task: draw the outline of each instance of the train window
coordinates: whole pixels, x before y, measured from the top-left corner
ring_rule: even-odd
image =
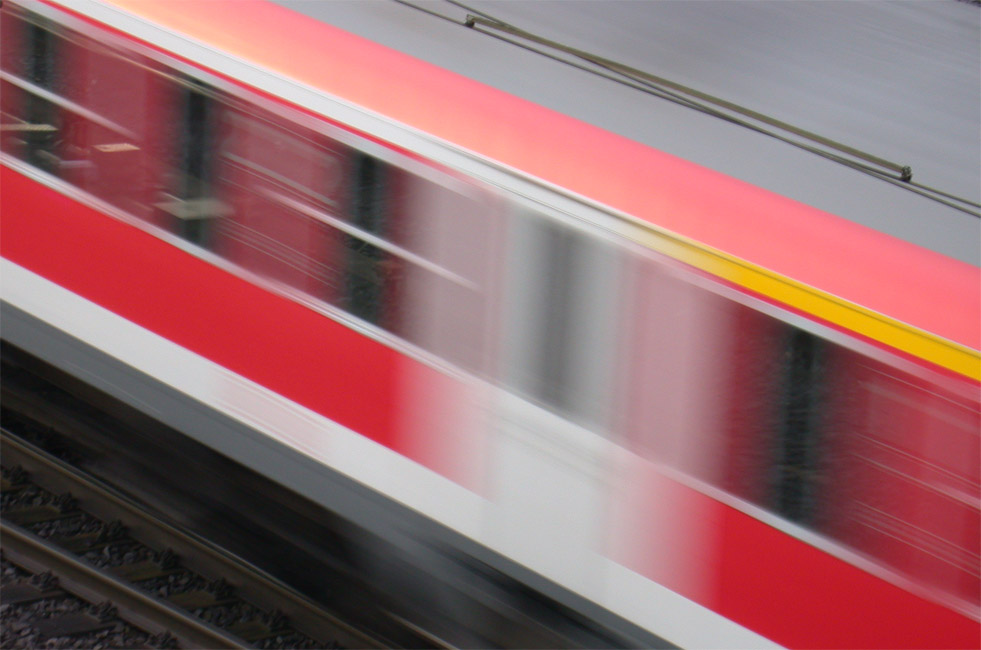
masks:
[[[167,167],[169,174],[164,184],[166,197],[155,206],[164,215],[160,220],[169,223],[169,228],[181,237],[204,248],[213,247],[217,219],[228,212],[228,208],[215,197],[216,152],[218,148],[218,127],[222,106],[215,91],[206,84],[196,79],[187,77],[178,80],[174,89],[173,122],[168,142],[173,143],[170,163]]]
[[[575,407],[571,384],[573,377],[572,358],[566,352],[571,342],[571,321],[574,317],[573,266],[583,244],[582,238],[551,224],[542,227],[538,234],[541,239],[543,272],[537,276],[548,280],[538,284],[539,294],[534,300],[538,318],[536,330],[529,334],[528,363],[517,376],[519,388],[566,412]]]
[[[812,334],[735,303],[728,304],[731,327],[728,350],[721,359],[728,384],[720,394],[725,396],[721,410],[723,439],[718,442],[726,451],[718,484],[737,495],[802,525],[817,527],[825,516],[822,489],[826,481],[827,463],[824,441],[827,429],[824,401],[828,390],[827,357],[830,344]]]
[[[345,278],[343,294],[339,298],[340,306],[359,318],[394,330],[395,310],[391,307],[397,303],[398,285],[402,278],[402,260],[374,243],[368,237],[345,233],[343,238]],[[394,207],[398,178],[394,169],[371,156],[356,151],[353,156],[350,194],[347,215],[350,223],[366,235],[387,239],[391,221],[395,216]]]
[[[350,188],[345,213],[347,228],[343,234],[342,285],[336,304],[364,320],[384,328],[460,366],[474,370],[481,364],[486,326],[487,281],[494,237],[487,205],[468,193],[473,189],[439,183],[360,152],[354,152],[349,161]]]
[[[949,594],[976,608],[981,598],[981,581],[978,571],[981,542],[981,462],[981,418],[976,397],[951,392],[938,380],[903,372],[849,350],[833,346],[828,351],[824,372],[832,389],[822,398],[825,423],[822,445],[825,454],[824,515],[817,526],[824,533],[919,581]]]
[[[209,196],[212,173],[211,155],[215,145],[214,115],[217,105],[211,100],[207,88],[201,83],[194,80],[188,80],[187,84],[181,88],[179,116],[179,161],[177,167],[179,171],[176,190],[178,196],[189,199]]]
[[[34,92],[30,92],[26,95],[25,117],[28,124],[35,125],[36,129],[25,132],[28,161],[37,166],[50,172],[56,171],[53,155],[57,140],[57,107],[47,99]],[[55,35],[47,29],[31,22],[29,26],[27,73],[27,79],[40,89],[50,91],[54,90],[56,79],[56,51],[58,44]],[[49,129],[42,128],[49,125],[55,128]]]
[[[609,397],[608,366],[613,344],[612,317],[617,297],[608,287],[617,285],[617,255],[612,246],[567,226],[534,215],[517,218],[510,297],[508,380],[515,388],[548,408],[578,421],[604,426]]]
[[[631,306],[627,322],[623,383],[626,443],[637,451],[801,524],[811,524],[818,515],[822,465],[821,450],[822,404],[826,381],[824,369],[827,344],[816,337],[703,288],[689,273],[646,255],[634,257]]]
[[[786,332],[782,388],[777,401],[779,428],[777,435],[778,452],[774,469],[774,509],[788,519],[802,523],[810,523],[816,514],[820,444],[821,393],[825,386],[822,374],[824,343],[813,335],[795,328]]]
[[[489,313],[489,278],[498,276],[493,264],[499,219],[490,218],[493,204],[472,188],[460,185],[448,186],[414,175],[404,175],[399,184],[397,219],[390,222],[389,239],[405,259],[398,288],[400,300],[389,307],[395,311],[391,319],[394,333],[459,366],[472,370],[484,369]]]
[[[216,194],[228,212],[219,220],[214,245],[215,252],[244,268],[322,300],[332,300],[339,290],[340,276],[334,260],[338,258],[339,236],[326,222],[327,215],[335,211],[340,202],[339,189],[342,185],[344,152],[312,133],[290,125],[281,118],[238,102],[225,105],[222,112],[220,150],[216,173]]]
[[[21,15],[5,9],[3,24],[3,106],[4,150],[53,175],[58,173],[57,155],[63,128],[57,93],[62,76],[60,71],[62,40],[41,18],[31,15]]]
[[[739,305],[735,309],[730,370],[724,446],[726,472],[716,484],[785,518],[831,537],[898,571],[976,605],[978,601],[979,487],[979,415],[976,403],[946,392],[939,384],[905,373],[827,340]]]
[[[72,136],[74,158],[85,160],[74,164],[78,169],[73,182],[101,199],[109,202],[144,220],[154,221],[155,205],[166,189],[163,185],[163,125],[171,103],[167,94],[173,87],[172,78],[158,65],[136,53],[114,48],[87,39],[76,44],[75,65],[85,73],[79,75],[83,81],[74,83],[67,91],[70,98],[84,108],[84,120],[78,122],[78,132]]]

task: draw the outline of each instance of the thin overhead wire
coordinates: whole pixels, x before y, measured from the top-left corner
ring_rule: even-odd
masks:
[[[672,81],[526,31],[457,0],[443,0],[448,4],[467,12],[466,18],[461,20],[407,0],[392,0],[397,3],[445,21],[466,27],[486,36],[653,96],[673,102],[786,143],[942,204],[952,209],[981,218],[981,204],[913,181],[910,166],[892,162],[733,103]]]

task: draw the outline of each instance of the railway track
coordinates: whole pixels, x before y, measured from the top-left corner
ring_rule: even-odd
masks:
[[[153,635],[128,623],[118,615],[118,610],[108,603],[95,604],[75,596],[61,587],[60,580],[49,571],[34,574],[11,562],[4,557],[0,558],[0,589],[3,593],[3,616],[0,628],[0,643],[4,648],[25,650],[41,647],[59,647],[94,648],[98,647],[137,648],[177,648],[177,641],[167,633]]]
[[[4,556],[3,647],[111,647],[306,648],[379,647],[383,644],[349,626],[274,579],[190,533],[160,520],[136,503],[5,430],[3,434],[2,545]]]

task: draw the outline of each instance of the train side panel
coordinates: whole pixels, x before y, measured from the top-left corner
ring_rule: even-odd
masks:
[[[684,644],[754,646],[766,641],[807,647],[973,645],[978,636],[979,405],[977,381],[917,357],[919,348],[897,350],[615,236],[592,222],[595,208],[558,209],[559,195],[538,185],[530,193],[492,185],[194,66],[85,20],[69,19],[48,7],[37,16],[8,1],[3,8],[3,254],[5,265],[110,313],[114,328],[161,336],[160,352],[176,346],[271,394],[304,434],[266,428],[276,442],[357,467],[356,449],[383,449],[357,476],[373,489],[425,513],[571,590]],[[261,424],[274,409],[237,387],[206,385],[199,396],[220,405],[234,396],[237,418]],[[405,463],[420,464],[444,478],[445,498],[429,481],[399,482]],[[776,210],[787,202],[742,189],[740,195]],[[174,373],[161,356],[145,365],[149,373]],[[711,196],[726,195],[731,183],[719,180]],[[140,99],[118,94],[121,79]],[[64,327],[85,329],[61,312]],[[626,594],[657,604],[639,608]],[[671,172],[692,181],[684,164]],[[77,81],[95,78],[97,93]]]

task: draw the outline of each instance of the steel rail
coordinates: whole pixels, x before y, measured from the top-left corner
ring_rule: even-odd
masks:
[[[60,587],[90,602],[111,601],[118,609],[118,617],[140,628],[156,634],[169,632],[187,647],[218,648],[249,648],[248,644],[173,606],[150,595],[94,567],[41,538],[9,522],[0,521],[4,554],[14,563],[36,572],[49,570],[58,577]]]
[[[208,542],[151,516],[142,508],[117,492],[86,477],[62,461],[23,442],[3,429],[2,436],[4,461],[19,464],[30,472],[41,470],[55,476],[52,482],[57,490],[70,492],[93,514],[121,520],[135,538],[152,539],[156,545],[163,543],[181,558],[181,563],[189,569],[217,575],[234,574],[238,579],[236,587],[239,594],[246,597],[252,604],[268,609],[278,609],[289,618],[295,629],[314,638],[335,640],[346,647],[369,648],[385,647],[380,641],[357,630],[282,583],[253,566],[216,548]],[[7,540],[4,536],[4,549],[6,553]]]

